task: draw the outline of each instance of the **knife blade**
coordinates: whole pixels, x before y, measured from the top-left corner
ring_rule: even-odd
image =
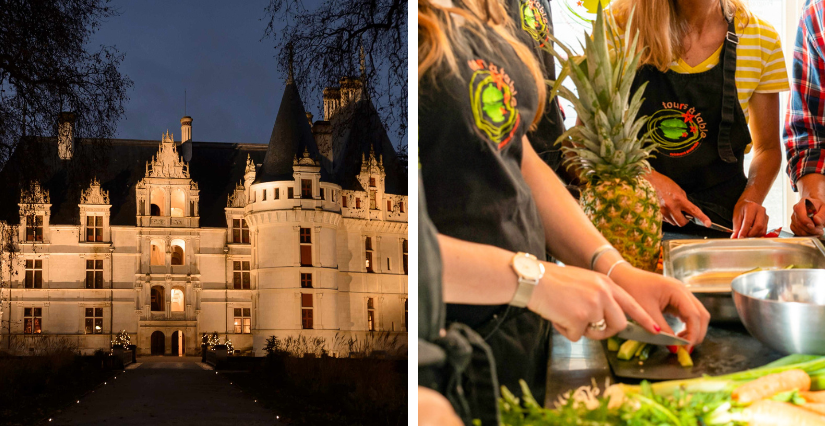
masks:
[[[712,222],[710,227],[707,228],[728,233],[733,233],[732,229],[722,226]],[[688,214],[684,214],[684,217],[690,221],[702,227],[706,227],[704,223],[700,220]]]
[[[629,322],[626,328],[617,334],[618,337],[629,340],[633,340],[656,345],[664,345],[668,346],[675,345],[688,345],[689,341],[678,337],[674,335],[663,332],[656,334],[651,333],[637,324]]]

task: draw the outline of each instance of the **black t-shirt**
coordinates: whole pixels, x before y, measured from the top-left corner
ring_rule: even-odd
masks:
[[[546,80],[552,80],[556,79],[554,56],[540,47],[552,44],[548,35],[553,33],[551,9],[548,0],[506,0],[505,4],[515,25],[515,34],[521,42],[533,50]],[[558,171],[561,161],[561,154],[560,147],[554,143],[565,130],[562,116],[558,102],[558,98],[554,98],[545,108],[542,118],[534,131],[527,133],[533,147],[539,155],[554,171]]]
[[[523,150],[522,139],[534,117],[537,105],[537,95],[533,78],[510,45],[491,29],[479,35],[466,29],[460,29],[470,47],[468,55],[457,57],[458,73],[437,72],[434,85],[429,74],[421,78],[419,100],[419,151],[422,175],[430,217],[440,233],[463,240],[492,245],[516,252],[528,252],[544,260],[545,246],[544,230],[532,194],[521,173]],[[490,318],[501,306],[448,305],[447,319],[476,326]]]

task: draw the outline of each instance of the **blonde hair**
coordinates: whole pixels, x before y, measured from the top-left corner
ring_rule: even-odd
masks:
[[[458,67],[456,57],[461,56],[469,56],[469,47],[462,34],[458,31],[454,15],[464,20],[461,25],[478,35],[478,39],[485,47],[490,48],[485,32],[485,26],[493,30],[511,46],[532,75],[538,96],[538,105],[531,129],[540,121],[543,113],[546,96],[544,77],[532,51],[516,39],[513,33],[514,26],[501,0],[461,0],[464,8],[439,6],[428,0],[418,0],[418,15],[419,42],[418,53],[418,80],[421,80],[428,70],[436,70],[440,72],[457,73]],[[435,73],[431,72],[430,78],[437,84]]]
[[[679,58],[684,52],[683,40],[688,31],[685,21],[678,14],[675,0],[614,0],[610,5],[611,13],[618,27],[628,34],[639,33],[638,51],[642,52],[641,63],[654,66],[661,71],[666,72],[672,61]],[[727,19],[734,19],[736,12],[744,12],[744,16],[748,16],[748,10],[743,0],[720,0],[722,10]],[[625,28],[628,16],[635,7],[631,28]]]

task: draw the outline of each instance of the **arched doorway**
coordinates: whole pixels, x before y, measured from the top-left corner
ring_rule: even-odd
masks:
[[[183,332],[178,330],[173,333],[171,339],[171,355],[176,356],[185,356],[185,336]]]
[[[165,352],[165,335],[160,331],[154,331],[151,336],[151,355],[163,355]]]

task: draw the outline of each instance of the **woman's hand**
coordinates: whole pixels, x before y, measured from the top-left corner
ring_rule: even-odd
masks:
[[[672,329],[668,325],[664,318],[662,313],[668,313],[678,317],[686,324],[687,328],[679,334],[693,345],[700,343],[705,337],[710,317],[709,313],[704,307],[683,284],[674,279],[635,268],[623,262],[615,268],[611,275],[615,283],[625,290],[657,323],[664,331],[672,333]]]
[[[656,189],[663,218],[666,222],[676,226],[684,226],[689,222],[682,213],[685,212],[697,218],[708,227],[711,225],[711,221],[701,210],[701,209],[688,200],[686,193],[681,187],[670,178],[655,171],[651,171],[645,178],[650,182],[652,186]]]
[[[733,215],[733,233],[731,238],[761,237],[767,233],[768,219],[765,208],[759,203],[747,199],[744,194],[735,205]]]
[[[661,330],[654,319],[625,291],[604,275],[587,270],[570,266],[563,267],[550,263],[545,263],[546,273],[535,289],[527,308],[552,322],[555,328],[568,339],[575,342],[583,336],[598,340],[609,337],[624,329],[627,324],[625,313],[650,332],[657,333]],[[606,322],[607,328],[600,332],[589,327],[590,323],[597,323],[602,320]]]
[[[418,388],[418,422],[419,426],[463,426],[463,422],[456,414],[450,402],[441,394],[431,389],[420,386]]]

